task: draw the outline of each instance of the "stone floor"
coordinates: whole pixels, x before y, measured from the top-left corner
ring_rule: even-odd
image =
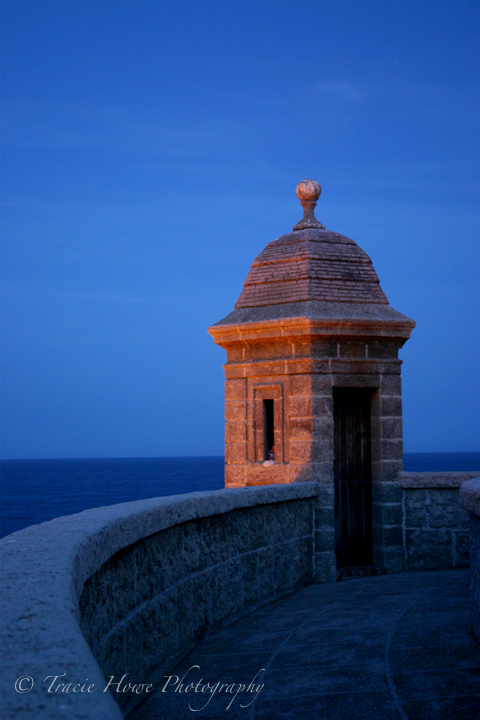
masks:
[[[181,681],[165,686],[166,679],[156,686],[156,691],[131,715],[131,720],[150,720],[194,718],[231,718],[235,720],[281,720],[293,718],[324,720],[471,720],[480,718],[480,651],[476,648],[469,630],[469,570],[452,570],[411,573],[350,580],[324,585],[311,585],[285,597],[206,637],[174,671]],[[237,685],[212,694],[206,686],[218,682]],[[235,695],[239,684],[252,687]],[[183,676],[183,687],[178,691]]]

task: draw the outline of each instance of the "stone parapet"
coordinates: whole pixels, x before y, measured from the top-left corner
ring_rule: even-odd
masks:
[[[28,528],[1,539],[2,645],[2,720],[56,720],[63,717],[73,720],[121,720],[123,715],[114,697],[126,709],[146,694],[103,692],[111,675],[117,683],[126,672],[131,683],[152,682],[154,667],[164,673],[207,629],[319,576],[314,570],[314,507],[317,500],[317,483],[299,483],[245,489],[201,492],[134,502],[87,511]],[[46,676],[67,674],[59,681],[95,685],[91,693],[47,693]],[[15,692],[16,679],[29,676],[34,680],[31,692]],[[331,565],[319,554],[320,578],[325,580]]]
[[[479,477],[480,471],[457,471],[423,472],[410,472],[404,471],[400,473],[399,481],[402,488],[406,489],[410,488],[414,489],[443,488],[459,488],[465,481]]]
[[[467,567],[469,563],[468,514],[459,503],[459,487],[471,478],[478,476],[479,472],[401,472],[399,479],[399,484],[402,490],[403,530],[403,543],[406,569],[411,570],[448,568],[453,567]]]
[[[471,584],[470,584],[472,603],[472,628],[476,641],[480,646],[480,477],[465,482],[460,489],[460,502],[462,507],[465,512],[469,513],[470,520],[469,536],[471,573]]]

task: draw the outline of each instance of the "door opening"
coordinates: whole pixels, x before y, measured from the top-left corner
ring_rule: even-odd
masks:
[[[371,475],[371,391],[367,389],[349,388],[334,388],[334,458],[336,546],[337,564],[338,568],[367,565],[372,563],[372,498]]]

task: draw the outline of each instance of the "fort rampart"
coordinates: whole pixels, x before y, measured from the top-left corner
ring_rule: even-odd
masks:
[[[42,720],[53,718],[115,720],[142,698],[130,690],[118,693],[116,684],[128,673],[120,688],[161,679],[208,629],[232,620],[269,601],[306,583],[336,580],[335,559],[330,551],[325,551],[324,520],[333,510],[333,499],[317,481],[214,491],[151,499],[91,510],[25,529],[2,539],[2,717]],[[403,516],[402,535],[391,540],[402,543],[406,570],[467,566],[468,513],[458,506],[458,486],[479,473],[404,473],[399,483],[392,483],[391,505],[401,504]],[[44,678],[58,676],[58,682],[94,685],[92,692],[48,692],[51,682]],[[477,540],[475,560],[478,565],[479,509],[471,527]],[[110,677],[115,678],[104,693]],[[381,511],[388,513],[388,502]]]

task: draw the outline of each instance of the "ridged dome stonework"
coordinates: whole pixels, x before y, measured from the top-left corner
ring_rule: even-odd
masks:
[[[338,233],[322,229],[307,228],[289,233],[269,243],[254,261],[245,281],[243,290],[235,305],[235,309],[307,301],[389,304],[369,257],[352,239]]]

